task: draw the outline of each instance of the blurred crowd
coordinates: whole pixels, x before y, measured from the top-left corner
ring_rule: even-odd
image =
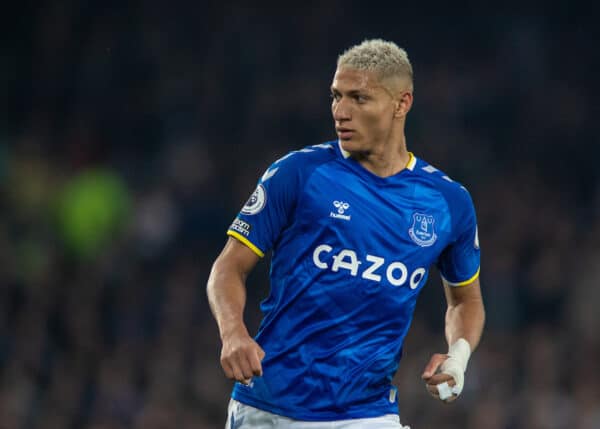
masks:
[[[231,385],[219,367],[220,340],[206,300],[205,284],[211,265],[226,240],[225,230],[269,164],[290,150],[335,138],[327,93],[339,52],[369,36],[391,39],[407,49],[415,70],[415,102],[406,127],[409,149],[468,187],[477,206],[482,257],[482,285],[487,311],[487,331],[468,368],[464,395],[450,407],[429,398],[419,377],[432,352],[444,352],[443,322],[445,304],[440,281],[433,274],[420,299],[397,377],[401,420],[414,428],[591,429],[600,427],[600,246],[600,178],[597,122],[592,120],[593,93],[598,90],[590,16],[557,6],[542,15],[521,15],[475,9],[468,14],[452,5],[432,16],[408,9],[353,5],[339,0],[290,6],[250,7],[244,1],[175,6],[158,2],[65,2],[11,5],[4,40],[0,80],[7,82],[0,122],[0,429],[202,429],[223,427]],[[265,260],[250,277],[246,319],[254,332],[260,320],[258,305],[268,292],[268,264]]]

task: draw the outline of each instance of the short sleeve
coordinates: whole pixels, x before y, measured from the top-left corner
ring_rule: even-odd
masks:
[[[437,265],[443,279],[451,286],[462,286],[467,285],[473,281],[478,277],[480,268],[480,252],[477,223],[475,210],[472,199],[469,194],[464,188],[460,188],[460,192],[450,206],[453,222],[454,235],[455,239],[446,247],[440,256]]]
[[[295,206],[299,180],[297,166],[293,163],[286,162],[284,157],[270,166],[259,180],[256,188],[228,229],[227,234],[237,239],[246,245],[260,257],[270,250],[282,231],[290,221]]]

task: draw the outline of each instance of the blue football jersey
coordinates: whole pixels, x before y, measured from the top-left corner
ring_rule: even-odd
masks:
[[[436,264],[445,280],[454,287],[469,284],[478,276],[480,260],[475,211],[470,195],[464,187],[430,165],[411,154],[407,168],[395,175],[384,178],[374,175],[345,153],[335,141],[291,152],[271,165],[259,181],[257,187],[227,232],[262,257],[268,250],[273,250],[270,274],[270,294],[261,304],[263,319],[255,339],[265,351],[262,377],[254,377],[248,387],[236,382],[232,396],[237,400],[260,409],[300,420],[320,421],[372,417],[398,412],[395,389],[391,384],[401,356],[403,341],[412,319],[417,297],[427,278],[430,265]]]

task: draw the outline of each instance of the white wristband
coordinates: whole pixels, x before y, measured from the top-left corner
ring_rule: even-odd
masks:
[[[469,343],[464,338],[460,338],[449,347],[448,356],[452,357],[458,360],[463,366],[463,372],[466,371],[467,366],[471,353],[471,348]]]
[[[454,380],[456,384],[452,388],[453,393],[458,396],[462,392],[464,385],[464,376],[471,353],[471,348],[468,342],[465,339],[461,338],[450,346],[448,353],[448,358],[442,364],[440,368],[442,373],[450,375]]]

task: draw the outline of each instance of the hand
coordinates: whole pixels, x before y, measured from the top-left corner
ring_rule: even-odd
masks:
[[[238,381],[246,385],[249,384],[253,376],[262,376],[262,367],[261,362],[265,355],[264,350],[253,340],[245,329],[241,329],[223,337],[223,342],[220,361],[226,376],[230,379]]]
[[[439,393],[437,385],[442,383],[447,382],[450,387],[453,387],[456,383],[453,377],[450,375],[438,372],[440,366],[448,359],[448,355],[442,354],[434,354],[425,368],[421,377],[425,382],[426,388],[431,395],[436,399],[440,399]],[[447,403],[452,402],[458,397],[455,393],[449,398],[443,401]]]

